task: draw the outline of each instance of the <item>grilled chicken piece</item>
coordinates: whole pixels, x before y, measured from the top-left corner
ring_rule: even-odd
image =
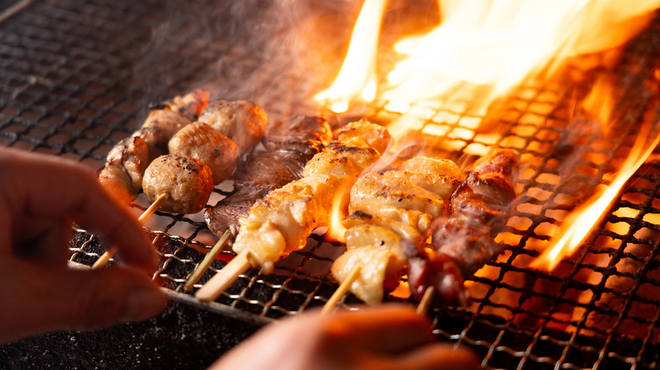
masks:
[[[152,110],[141,129],[137,131],[129,138],[123,140],[119,143],[109,152],[105,167],[99,175],[99,181],[121,199],[127,203],[135,198],[142,186],[142,178],[147,165],[160,155],[167,152],[167,144],[170,139],[177,131],[191,122],[190,117],[199,112],[208,103],[208,93],[200,90],[195,91],[182,97],[176,97],[171,101],[163,103],[156,109]]]
[[[237,145],[227,137],[212,128],[206,124],[201,122],[195,122],[183,128],[173,136],[168,145],[170,154],[176,153],[188,156],[203,161],[212,171],[214,184],[218,184],[231,176],[235,169],[239,158]]]
[[[221,100],[210,103],[201,113],[198,120],[207,124],[224,135],[228,137],[238,145],[240,155],[242,156],[252,151],[261,139],[264,133],[267,120],[267,116],[264,110],[260,107],[248,101],[228,101]]]
[[[380,153],[384,153],[392,139],[390,133],[382,126],[373,127],[371,124],[367,125],[369,123],[366,119],[362,119],[361,121],[350,123],[339,130],[336,136],[338,141],[343,142],[348,142],[352,138],[356,137],[362,139],[371,147],[375,149]]]
[[[112,148],[108,154],[104,170],[99,176],[99,181],[116,194],[124,201],[128,203],[136,196],[141,186],[143,174],[148,164],[148,149],[146,143],[139,137],[131,137],[122,140],[114,147]]]
[[[331,271],[336,280],[343,281],[360,265],[361,269],[358,276],[351,286],[350,291],[366,303],[369,304],[377,304],[383,300],[384,291],[391,291],[398,286],[401,273],[401,266],[397,261],[396,257],[392,251],[375,247],[370,245],[363,247],[349,250],[337,259],[332,266]],[[365,268],[366,265],[373,268]]]
[[[207,208],[204,214],[205,220],[210,230],[218,236],[222,235],[227,229],[231,229],[234,234],[238,233],[239,226],[238,221],[239,217],[247,217],[249,208],[259,199],[263,198],[269,191],[279,188],[302,177],[302,172],[310,156],[319,152],[331,140],[330,127],[325,119],[318,117],[295,116],[289,119],[273,124],[269,124],[263,139],[267,152],[251,153],[236,172],[236,192],[218,202],[214,207]],[[290,130],[292,136],[287,139],[285,130]]]
[[[437,292],[434,304],[439,305],[466,304],[467,294],[463,283],[465,278],[472,275],[488,261],[502,251],[503,245],[494,242],[493,238],[498,228],[505,224],[516,198],[514,187],[514,180],[518,165],[516,151],[501,149],[483,158],[475,164],[475,168],[455,191],[451,198],[448,211],[448,217],[436,220],[427,233],[432,237],[433,252],[426,252],[420,248],[410,260],[409,281],[411,292],[417,299],[421,299],[427,287],[433,285]]]
[[[199,160],[178,154],[170,154],[159,157],[150,164],[144,174],[143,189],[150,202],[154,202],[161,194],[168,194],[168,198],[159,209],[166,211],[181,213],[196,213],[202,210],[206,204],[214,187],[211,169]]]
[[[305,246],[309,235],[316,227],[326,225],[329,219],[328,215],[335,193],[344,186],[350,186],[356,180],[360,173],[380,157],[380,153],[368,145],[361,137],[350,137],[346,142],[334,141],[327,146],[325,151],[317,154],[308,162],[303,171],[303,178],[270,192],[250,209],[248,217],[240,219],[240,230],[233,247],[236,253],[246,250],[250,252],[250,261],[253,266],[260,266],[265,274],[272,272],[274,263],[288,254]],[[365,121],[350,124],[355,127],[362,126],[364,133],[382,132],[383,128]]]
[[[375,248],[387,252],[389,264],[378,263],[374,258],[355,261],[352,265],[360,265],[361,273],[380,277],[376,280],[367,280],[360,278],[352,284],[350,291],[368,304],[379,302],[385,293],[397,286],[372,284],[376,281],[399,281],[403,268],[407,265],[408,255],[416,251],[423,242],[427,231],[433,220],[444,213],[450,194],[464,176],[455,163],[445,160],[419,157],[404,162],[398,170],[384,172],[370,173],[360,178],[351,190],[349,209],[350,215],[343,225],[348,229],[345,233],[348,256],[358,255],[356,251],[365,248]],[[337,281],[342,282],[345,276],[334,274],[337,269],[333,266],[333,275]],[[335,263],[345,264],[343,255]]]
[[[294,151],[305,155],[307,161],[321,151],[323,147],[331,142],[332,138],[332,133],[329,125],[326,120],[320,117],[297,115],[267,126],[262,142],[268,151],[285,150]]]

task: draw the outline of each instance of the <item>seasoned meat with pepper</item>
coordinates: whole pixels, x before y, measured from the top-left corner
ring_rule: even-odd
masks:
[[[201,113],[198,120],[207,124],[216,130],[228,137],[238,145],[240,154],[242,156],[252,151],[260,140],[265,130],[267,120],[267,116],[264,110],[260,107],[248,101],[229,101],[219,100],[209,104]]]
[[[168,194],[168,198],[159,209],[165,211],[183,213],[197,213],[204,208],[214,187],[211,169],[199,160],[178,154],[168,154],[154,160],[145,171],[143,185],[144,192],[151,203],[162,194]]]
[[[436,220],[429,231],[432,241],[433,251],[429,253],[420,248],[410,260],[409,273],[409,281],[411,293],[420,300],[428,286],[434,286],[437,292],[435,301],[436,305],[466,304],[467,296],[463,283],[464,279],[472,275],[487,262],[502,251],[505,246],[494,241],[493,237],[499,227],[505,224],[516,199],[514,187],[518,165],[516,151],[500,149],[476,162],[474,169],[452,195],[449,205],[448,217]]]
[[[238,146],[230,139],[206,124],[201,122],[195,122],[183,128],[173,136],[168,145],[170,154],[176,153],[188,156],[203,161],[212,171],[214,184],[218,184],[231,176],[235,169],[239,159]]]

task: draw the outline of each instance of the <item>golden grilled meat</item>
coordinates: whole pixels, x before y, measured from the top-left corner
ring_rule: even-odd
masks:
[[[432,221],[443,214],[450,195],[460,183],[464,176],[455,163],[449,160],[418,157],[403,163],[397,170],[368,173],[357,180],[350,193],[349,216],[344,225],[347,229],[345,233],[347,252],[335,261],[332,268],[333,277],[341,283],[355,267],[360,266],[360,272],[356,281],[351,284],[350,291],[366,303],[375,304],[382,300],[384,293],[395,288],[407,263],[409,249],[416,250],[418,245],[422,244]]]
[[[141,129],[137,131],[129,138],[123,140],[109,151],[105,167],[99,174],[99,182],[122,200],[127,203],[135,198],[142,186],[142,181],[143,174],[149,163],[159,155],[167,153],[167,144],[171,137],[180,129],[191,122],[191,118],[198,114],[208,102],[208,92],[197,90],[182,97],[177,97],[170,101],[163,103],[156,109],[152,110]]]
[[[179,213],[196,213],[202,210],[206,204],[214,187],[211,169],[200,160],[178,154],[170,154],[159,157],[153,161],[145,171],[143,183],[143,189],[150,202],[154,202],[161,194],[167,194],[169,198],[161,205],[160,210]]]
[[[267,120],[267,116],[264,110],[260,107],[248,101],[228,101],[221,100],[210,103],[201,113],[198,120],[207,124],[224,135],[228,137],[238,145],[240,154],[242,156],[252,151],[261,139],[264,133]]]
[[[109,151],[105,166],[99,175],[99,181],[121,199],[127,202],[134,198],[141,187],[143,174],[149,162],[147,145],[141,137],[131,137],[122,140],[114,147]]]
[[[250,251],[250,263],[254,266],[260,266],[265,273],[271,273],[274,262],[294,251],[306,246],[307,238],[316,227],[327,225],[332,202],[336,192],[346,186],[350,186],[366,168],[372,164],[380,157],[380,153],[359,136],[348,136],[345,141],[332,141],[323,152],[317,154],[306,164],[302,178],[270,192],[261,200],[257,201],[248,213],[248,217],[240,219],[240,230],[233,247],[238,254],[244,250]],[[359,128],[375,137],[386,135],[386,130],[380,126],[364,121],[349,124],[349,128]]]
[[[231,176],[235,169],[239,159],[238,147],[234,142],[224,135],[202,122],[195,122],[186,126],[177,132],[170,140],[168,146],[170,155],[176,153],[188,156],[203,161],[212,171],[214,184],[218,184]]]

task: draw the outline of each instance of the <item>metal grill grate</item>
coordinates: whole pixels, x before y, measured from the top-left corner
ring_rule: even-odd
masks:
[[[473,304],[469,307],[433,311],[435,331],[441,339],[473,347],[481,357],[483,368],[657,368],[660,276],[658,259],[660,223],[660,166],[656,161],[641,168],[583,248],[550,274],[527,267],[547,241],[559,222],[620,165],[646,112],[651,111],[650,121],[658,121],[653,95],[639,86],[651,80],[660,58],[652,47],[660,38],[656,23],[627,47],[626,55],[615,77],[624,93],[620,100],[620,122],[602,137],[586,135],[590,122],[572,117],[575,100],[582,98],[600,71],[571,68],[552,81],[541,85],[528,81],[505,100],[494,105],[486,116],[470,114],[470,101],[453,100],[449,103],[417,103],[409,112],[425,137],[426,147],[414,146],[403,154],[428,153],[456,160],[465,154],[481,154],[490,146],[518,149],[522,165],[518,191],[525,196],[497,240],[512,247],[469,280]],[[238,23],[260,23],[276,6],[254,1],[248,5],[195,1],[184,12],[167,2],[93,0],[37,2],[0,25],[0,144],[74,158],[98,170],[110,148],[137,128],[148,112],[148,105],[199,87],[209,87],[216,97],[253,100],[265,108],[271,119],[311,111],[306,98],[316,87],[287,62],[287,48],[273,49]],[[337,286],[329,277],[331,262],[343,252],[342,245],[324,242],[320,233],[311,237],[305,250],[294,253],[276,265],[275,273],[266,277],[251,268],[216,302],[203,307],[265,322],[324,304]],[[180,215],[158,212],[146,224],[163,259],[153,278],[174,292],[181,292],[183,283],[215,240],[199,215]],[[96,239],[80,229],[71,241],[71,261],[90,266],[103,250]],[[364,115],[386,123],[399,117],[382,102],[365,111]],[[209,205],[234,191],[230,181],[216,188]],[[224,251],[200,283],[205,281],[234,255]],[[132,208],[139,215],[147,203],[142,194]],[[343,306],[359,303],[353,296],[346,296]],[[283,31],[274,26],[273,34]]]

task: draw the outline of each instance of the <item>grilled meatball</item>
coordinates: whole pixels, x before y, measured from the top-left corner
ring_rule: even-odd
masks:
[[[214,184],[218,184],[231,176],[235,169],[239,158],[238,151],[238,147],[234,142],[224,135],[202,122],[195,122],[179,130],[169,142],[168,146],[170,155],[176,153],[191,157],[203,161],[212,171]]]
[[[227,101],[221,100],[210,103],[201,113],[198,120],[207,124],[216,130],[228,137],[238,145],[241,156],[252,151],[259,141],[264,133],[267,120],[267,116],[264,110],[258,106],[248,101]]]
[[[206,204],[214,187],[211,169],[199,160],[179,154],[168,154],[160,157],[153,161],[146,170],[144,175],[143,188],[150,202],[154,202],[161,194],[168,194],[168,198],[159,209],[166,211],[180,213],[196,213],[202,210]]]

